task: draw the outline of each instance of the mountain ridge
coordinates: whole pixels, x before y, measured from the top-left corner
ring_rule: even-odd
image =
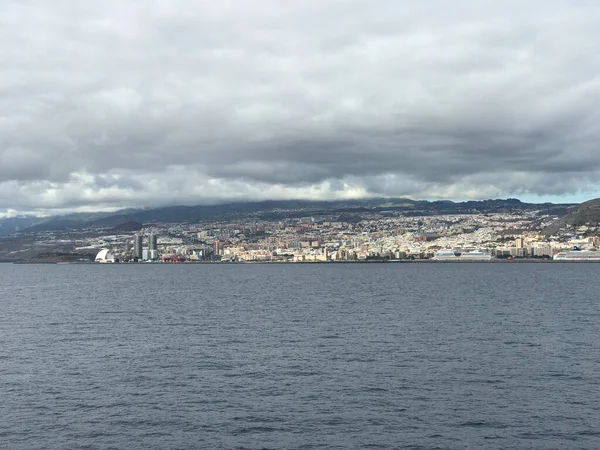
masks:
[[[562,228],[571,226],[576,227],[585,225],[600,226],[600,198],[581,203],[572,207],[559,219],[545,228],[544,233],[549,236],[555,234]]]
[[[2,228],[3,221],[0,219],[0,236],[18,232],[30,233],[91,228],[114,228],[129,222],[145,224],[160,223],[185,223],[212,220],[233,219],[252,216],[257,219],[275,220],[279,218],[319,215],[354,214],[374,212],[393,211],[405,214],[419,214],[480,213],[509,212],[531,210],[546,210],[550,213],[559,216],[575,205],[569,204],[554,204],[550,203],[536,204],[525,203],[513,198],[502,199],[473,200],[461,202],[455,202],[447,200],[417,200],[401,198],[379,198],[336,200],[269,200],[253,202],[233,202],[210,205],[171,205],[157,208],[141,209],[130,208],[107,213],[74,213],[43,218],[26,218],[21,225]]]

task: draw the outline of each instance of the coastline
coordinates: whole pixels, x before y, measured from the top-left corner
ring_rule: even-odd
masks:
[[[0,263],[11,264],[34,264],[77,265],[139,265],[143,266],[170,265],[246,265],[251,264],[278,265],[282,264],[291,265],[322,264],[509,264],[513,263],[520,264],[525,264],[530,263],[537,264],[560,263],[585,263],[587,264],[600,263],[600,261],[578,260],[563,260],[541,259],[529,258],[531,259],[520,259],[464,260],[455,261],[449,260],[415,259],[417,260],[368,260],[346,261],[235,261],[196,261],[174,262],[128,262],[102,263],[91,261],[4,261]]]

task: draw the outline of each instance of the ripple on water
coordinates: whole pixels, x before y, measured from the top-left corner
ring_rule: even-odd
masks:
[[[0,317],[0,447],[15,450],[55,448],[177,449],[181,448],[308,449],[384,448],[433,449],[598,449],[600,414],[600,338],[596,319],[600,316],[595,265],[483,264],[455,265],[324,265],[44,266],[0,265],[0,287],[9,287],[14,295],[3,296]]]

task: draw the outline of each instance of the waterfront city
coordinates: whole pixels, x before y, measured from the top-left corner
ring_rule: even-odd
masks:
[[[480,252],[490,255],[490,259],[550,259],[558,253],[573,249],[594,250],[599,246],[598,227],[585,225],[565,228],[550,236],[543,233],[543,228],[552,221],[553,217],[540,217],[536,211],[517,214],[465,214],[428,217],[407,217],[382,213],[364,216],[354,222],[334,220],[330,217],[306,217],[275,221],[239,222],[218,221],[199,224],[157,224],[144,228],[136,233],[110,234],[80,239],[73,243],[77,251],[109,250],[110,260],[124,262],[144,261],[149,262],[321,262],[401,260],[430,260],[442,249],[451,249],[457,253]]]

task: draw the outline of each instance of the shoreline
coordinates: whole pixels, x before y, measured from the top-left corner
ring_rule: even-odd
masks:
[[[561,263],[600,263],[600,261],[593,260],[589,261],[583,260],[567,260],[533,259],[520,259],[462,260],[458,261],[446,260],[419,259],[413,260],[368,260],[346,261],[235,261],[196,261],[174,262],[123,262],[107,263],[76,261],[2,261],[1,263],[23,265],[27,264],[82,265],[139,265],[143,266],[170,265],[242,265],[253,264],[276,265],[282,264],[291,265],[322,264],[474,264],[508,264],[512,263],[521,264],[532,263],[536,264]]]

